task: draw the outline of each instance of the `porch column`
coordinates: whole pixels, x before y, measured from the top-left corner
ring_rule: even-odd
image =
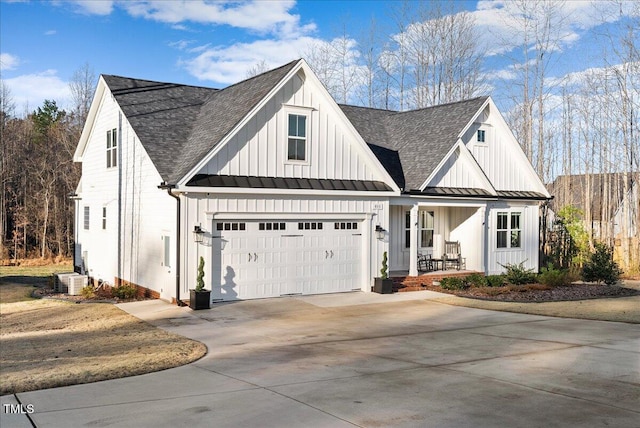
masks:
[[[410,251],[409,276],[418,276],[418,265],[417,261],[418,255],[418,212],[419,208],[417,204],[415,204],[411,207],[410,214]]]
[[[480,234],[481,250],[479,259],[479,263],[482,270],[486,274],[488,274],[487,264],[488,242],[487,244],[488,230],[488,226],[486,223],[486,208],[487,207],[483,206],[478,209],[479,220],[480,226]]]

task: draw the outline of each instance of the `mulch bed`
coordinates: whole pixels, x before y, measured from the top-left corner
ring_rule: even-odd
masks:
[[[109,291],[98,290],[94,296],[88,298],[81,295],[71,295],[64,293],[59,293],[50,288],[39,287],[32,292],[32,296],[36,298],[59,300],[77,303],[120,303],[145,300],[149,300],[149,298],[120,299],[113,296]]]
[[[420,287],[406,287],[398,291],[406,291],[429,290],[464,297],[485,300],[512,302],[523,302],[534,303],[558,301],[569,301],[590,299],[624,297],[640,295],[640,290],[626,288],[616,285],[575,283],[567,286],[548,287],[540,284],[532,284],[517,286],[470,288],[466,290],[446,290],[439,286],[424,284]]]

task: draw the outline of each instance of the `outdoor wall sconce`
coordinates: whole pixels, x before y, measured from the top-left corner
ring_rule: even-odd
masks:
[[[378,240],[382,240],[384,239],[386,230],[379,225],[376,225],[375,233]]]
[[[205,232],[201,228],[199,225],[196,225],[193,232],[194,240],[195,243],[202,243],[203,241]]]

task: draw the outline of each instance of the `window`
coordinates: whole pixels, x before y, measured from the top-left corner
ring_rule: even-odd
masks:
[[[86,206],[84,208],[84,228],[85,230],[89,230],[90,220],[90,207]]]
[[[216,230],[221,231],[239,231],[245,231],[246,229],[246,223],[240,223],[236,222],[232,223],[231,222],[223,223],[219,222],[221,223],[216,223]]]
[[[320,222],[301,222],[299,223],[298,224],[298,229],[301,230],[322,230],[324,225]]]
[[[288,114],[288,140],[287,159],[295,161],[306,161],[307,125],[307,116],[295,114]]]
[[[358,222],[337,222],[335,223],[334,224],[334,229],[341,230],[357,230],[358,226]]]
[[[106,152],[107,168],[117,167],[117,129],[107,131],[107,148]]]
[[[486,135],[485,134],[485,130],[478,130],[477,133],[477,142],[479,142],[483,143],[487,140],[485,140]]]
[[[419,246],[422,248],[433,247],[434,225],[434,211],[420,211],[419,233],[420,237]]]
[[[107,211],[106,207],[103,207],[102,214],[102,229],[104,230],[106,229],[107,219]]]
[[[434,211],[419,211],[418,218],[419,216],[418,231],[418,246],[421,248],[433,247],[434,227]],[[405,211],[405,248],[410,248],[410,234],[411,224],[410,217],[411,219],[410,211]]]
[[[496,226],[497,234],[497,248],[521,248],[521,212],[498,212],[497,215],[497,228]]]
[[[259,230],[263,231],[264,230],[270,231],[273,230],[286,230],[286,224],[283,222],[277,223],[279,222],[270,222],[266,223],[259,223]]]
[[[163,254],[163,265],[167,267],[170,267],[170,257],[171,253],[170,236],[169,236],[164,235],[163,238],[164,249]]]

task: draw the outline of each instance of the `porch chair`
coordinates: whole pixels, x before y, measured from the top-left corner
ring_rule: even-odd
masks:
[[[443,261],[444,269],[448,269],[450,267],[454,267],[458,270],[466,268],[466,259],[462,257],[460,247],[459,241],[445,241],[445,252],[442,257]]]
[[[418,271],[423,272],[429,272],[433,270],[433,264],[431,260],[431,254],[419,254],[418,257]]]

